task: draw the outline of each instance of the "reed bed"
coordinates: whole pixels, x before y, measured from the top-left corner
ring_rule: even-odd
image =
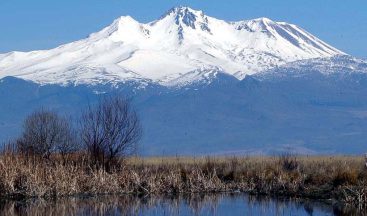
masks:
[[[362,208],[366,208],[367,202],[367,171],[364,157],[320,156],[316,157],[294,156],[266,157],[202,157],[198,158],[186,157],[156,158],[130,158],[121,162],[108,172],[91,166],[89,162],[81,157],[75,157],[66,161],[59,159],[55,156],[52,160],[48,161],[33,159],[14,154],[5,154],[0,157],[0,198],[20,199],[33,197],[48,198],[81,195],[122,194],[146,194],[157,195],[228,192],[246,192],[250,194],[331,200],[347,203]]]

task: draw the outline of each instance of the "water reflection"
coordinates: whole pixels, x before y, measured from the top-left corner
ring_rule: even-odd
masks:
[[[346,215],[365,215],[364,212],[358,211],[357,209],[339,206],[334,206],[316,202],[297,200],[286,200],[274,199],[267,197],[258,197],[241,194],[187,194],[189,195],[159,197],[151,196],[146,196],[142,197],[126,195],[122,196],[106,196],[92,197],[64,198],[48,201],[39,199],[23,201],[0,201],[0,215],[7,215],[11,216],[22,215],[53,215],[57,216],[66,215],[149,215],[246,215]]]

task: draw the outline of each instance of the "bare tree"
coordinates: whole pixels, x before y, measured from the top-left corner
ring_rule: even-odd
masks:
[[[23,133],[21,137],[17,140],[17,146],[18,150],[24,153],[29,154],[33,154],[48,159],[53,152],[61,151],[66,152],[66,147],[70,147],[71,143],[73,142],[72,129],[69,123],[66,118],[61,117],[56,113],[45,109],[41,109],[34,112],[27,117],[24,122],[23,129]]]
[[[106,96],[108,97],[101,98],[98,104],[94,107],[89,106],[89,108],[82,114],[81,129],[81,135],[85,146],[93,162],[97,165],[103,165],[108,169],[112,162],[119,157],[123,158],[135,152],[137,144],[140,139],[142,134],[142,130],[139,119],[129,100],[125,98],[117,96]]]
[[[77,152],[80,148],[79,140],[76,138],[78,137],[77,132],[72,126],[70,122],[72,121],[65,118],[60,118],[59,121],[59,132],[60,132],[59,136],[60,138],[56,145],[56,149],[57,151],[61,156],[64,163],[67,161],[67,157],[71,155],[71,153]]]

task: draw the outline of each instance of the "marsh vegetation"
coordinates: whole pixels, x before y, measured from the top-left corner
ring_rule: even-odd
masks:
[[[280,197],[318,199],[330,202],[341,202],[362,209],[367,208],[367,171],[364,157],[321,156],[313,157],[288,155],[269,157],[192,157],[140,158],[134,155],[142,132],[138,117],[128,100],[117,97],[102,98],[97,105],[88,107],[83,113],[78,126],[74,126],[68,119],[51,111],[43,109],[33,113],[25,120],[23,132],[19,138],[5,146],[0,157],[0,197],[13,199],[34,198],[52,198],[69,196],[134,194],[135,195],[171,195],[201,193],[242,192],[255,195],[267,195]]]
[[[116,166],[106,169],[93,166],[89,158],[82,153],[69,155],[66,164],[60,155],[51,155],[49,160],[45,161],[5,152],[0,158],[0,196],[4,198],[26,198],[35,197],[50,198],[80,195],[123,194],[148,195],[164,195],[198,193],[241,192],[257,195],[267,195],[281,197],[305,198],[346,203],[362,209],[366,208],[367,200],[366,186],[367,174],[363,157],[257,157],[181,158],[139,158],[133,157],[117,162]]]

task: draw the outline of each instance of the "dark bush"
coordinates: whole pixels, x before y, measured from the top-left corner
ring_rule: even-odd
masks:
[[[66,118],[60,116],[55,112],[49,110],[41,109],[34,112],[27,117],[24,122],[23,128],[23,132],[21,136],[16,142],[16,146],[18,151],[29,156],[30,155],[38,156],[45,159],[49,159],[51,154],[60,152],[63,153],[69,153],[75,145],[73,131],[71,126],[69,122]]]
[[[279,161],[280,165],[282,166],[283,170],[288,171],[293,171],[298,169],[299,167],[299,162],[297,160],[296,156],[288,155],[282,155],[284,156],[280,156]]]
[[[137,148],[137,144],[141,137],[142,133],[140,122],[136,113],[132,107],[129,100],[118,96],[109,96],[101,99],[95,107],[90,107],[83,113],[81,123],[81,135],[85,148],[89,155],[93,164],[97,166],[103,166],[108,169],[115,161],[118,157],[123,159],[126,156],[133,154]]]

